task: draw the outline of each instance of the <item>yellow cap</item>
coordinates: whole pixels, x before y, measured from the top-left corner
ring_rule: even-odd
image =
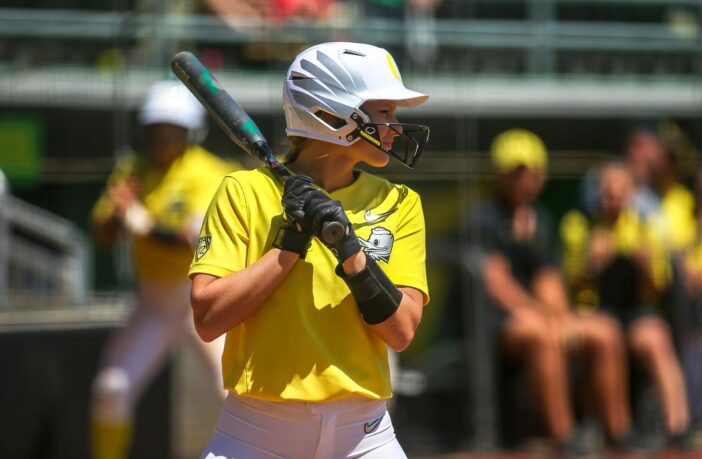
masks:
[[[507,173],[521,166],[525,167],[532,170],[544,170],[548,164],[547,152],[544,144],[540,138],[532,132],[522,129],[511,129],[500,134],[493,140],[491,148],[492,163],[497,173]]]

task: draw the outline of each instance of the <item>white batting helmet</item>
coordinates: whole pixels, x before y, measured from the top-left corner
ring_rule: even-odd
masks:
[[[145,100],[139,112],[139,120],[142,125],[161,123],[173,124],[187,129],[191,135],[204,130],[204,108],[199,102],[182,83],[175,81],[159,81],[149,87]]]
[[[404,154],[384,150],[381,146],[377,127],[360,108],[364,102],[372,100],[385,100],[396,101],[399,106],[415,106],[426,102],[428,96],[405,87],[394,59],[387,50],[366,44],[339,42],[316,45],[297,55],[288,71],[284,82],[283,101],[288,135],[310,138],[345,146],[349,146],[360,139],[365,140],[411,167],[416,163],[422,148],[428,139],[429,129],[425,126],[396,123],[383,123],[394,129],[408,140]]]

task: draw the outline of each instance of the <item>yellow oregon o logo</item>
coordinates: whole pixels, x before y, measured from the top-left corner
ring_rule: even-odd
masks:
[[[388,65],[392,73],[398,81],[402,81],[402,79],[397,68],[395,62],[389,52],[387,55],[387,59]]]

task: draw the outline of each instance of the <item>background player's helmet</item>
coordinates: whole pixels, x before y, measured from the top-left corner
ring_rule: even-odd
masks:
[[[368,142],[411,167],[415,164],[429,135],[429,127],[402,123],[382,123],[402,134],[396,140],[400,145],[389,151],[384,150],[380,143],[377,124],[371,123],[369,117],[359,107],[368,100],[395,100],[399,106],[415,106],[426,102],[428,96],[405,87],[394,60],[387,50],[366,44],[336,42],[318,45],[305,50],[295,58],[286,75],[283,98],[288,136],[296,136],[320,140],[344,146],[348,146],[362,139]]]
[[[173,124],[184,128],[188,130],[190,140],[195,143],[205,137],[205,111],[201,104],[180,81],[159,81],[150,86],[147,92],[145,100],[139,112],[139,120],[142,125],[146,126],[159,123]]]

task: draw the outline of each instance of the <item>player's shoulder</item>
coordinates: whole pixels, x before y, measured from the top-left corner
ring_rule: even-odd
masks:
[[[587,239],[590,229],[590,222],[586,215],[581,211],[577,209],[571,209],[563,215],[559,223],[559,233],[562,244],[566,247],[578,247],[583,245]]]
[[[263,166],[258,168],[249,170],[245,169],[236,170],[229,173],[225,176],[225,180],[231,183],[235,183],[239,186],[245,189],[257,189],[263,187],[277,186],[277,183],[274,177],[268,168]]]
[[[589,226],[590,223],[588,218],[581,210],[577,209],[571,209],[566,212],[561,219],[561,224],[566,226],[570,226],[574,225],[579,226]]]
[[[373,193],[380,197],[386,197],[390,196],[397,197],[399,202],[410,202],[414,203],[421,200],[418,193],[410,187],[404,184],[395,183],[385,178],[366,172],[362,172],[362,176],[364,181],[364,187],[366,187],[373,190]]]
[[[682,184],[677,182],[673,184],[671,189],[665,197],[674,203],[672,205],[679,206],[686,209],[694,205],[694,195],[691,190]],[[670,198],[667,196],[670,195]]]

